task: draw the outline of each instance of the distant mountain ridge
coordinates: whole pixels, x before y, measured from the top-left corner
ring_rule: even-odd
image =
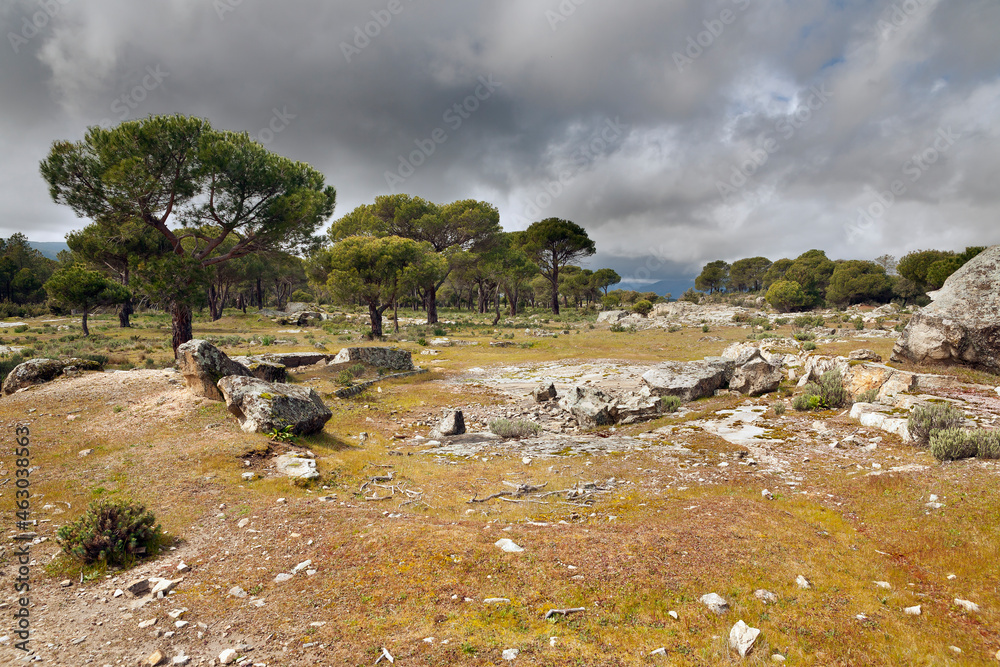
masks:
[[[651,283],[632,283],[624,281],[616,285],[611,286],[609,290],[621,289],[624,290],[634,290],[640,292],[654,292],[661,296],[670,293],[674,299],[678,298],[688,289],[694,287],[694,278],[679,278],[675,279],[666,279]]]
[[[42,255],[50,259],[56,260],[57,256],[60,251],[69,251],[69,246],[64,242],[40,242],[28,241],[29,246],[41,252]]]

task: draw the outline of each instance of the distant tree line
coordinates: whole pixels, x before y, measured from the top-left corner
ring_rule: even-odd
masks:
[[[883,255],[873,260],[830,260],[823,251],[812,249],[794,259],[784,258],[772,262],[764,257],[740,259],[730,264],[720,259],[707,263],[695,281],[695,289],[710,294],[756,293],[763,294],[770,305],[783,312],[811,309],[827,305],[842,307],[861,303],[884,304],[897,299],[904,305],[914,302],[922,304],[928,301],[927,292],[940,288],[949,276],[986,248],[971,246],[960,253],[936,250],[913,251],[898,261],[890,255]],[[682,298],[697,301],[697,294],[688,292]]]

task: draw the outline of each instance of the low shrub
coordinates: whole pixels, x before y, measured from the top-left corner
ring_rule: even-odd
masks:
[[[352,386],[354,379],[354,377],[350,371],[345,369],[345,370],[340,371],[336,377],[336,382],[341,385],[346,386]]]
[[[624,325],[618,322],[616,322],[611,324],[610,329],[611,332],[622,333],[634,333],[638,330],[634,324]]]
[[[919,406],[915,408],[908,419],[908,429],[911,436],[918,445],[924,447],[929,446],[931,436],[937,431],[948,429],[954,429],[960,427],[964,421],[964,413],[949,403]]]
[[[774,414],[780,416],[786,412],[786,404],[783,402],[778,402],[773,405]]]
[[[443,337],[447,335],[447,331],[445,329],[438,327],[437,327],[433,329],[433,335],[439,337]]]
[[[365,371],[364,365],[359,363],[360,364],[354,364],[348,367],[347,370],[352,376],[356,378],[362,376]]]
[[[163,538],[160,525],[156,524],[155,516],[142,505],[118,499],[100,499],[91,503],[85,514],[74,522],[60,528],[57,532],[57,539],[65,553],[85,564],[103,562],[110,566],[129,565],[138,557],[155,555]]]
[[[793,402],[793,407],[797,410],[830,409],[842,407],[848,403],[848,395],[843,386],[843,379],[839,369],[832,369],[823,374],[818,383],[810,383],[805,386],[804,393],[796,398]]]
[[[708,324],[704,324],[701,329],[703,333],[708,333],[710,332],[710,328]]]
[[[949,428],[935,431],[931,434],[929,444],[931,452],[938,460],[944,461],[975,457],[978,451],[978,441],[962,428]]]
[[[969,432],[969,436],[975,441],[977,448],[977,454],[979,458],[988,459],[1000,459],[1000,431],[981,429],[975,429]]]
[[[858,395],[854,402],[868,403],[872,403],[877,400],[878,392],[878,388],[872,388],[868,390]]]
[[[682,403],[682,400],[676,396],[663,396],[660,400],[663,411],[669,413],[673,413],[677,411]]]
[[[803,343],[802,348],[805,351],[813,351],[817,349],[816,343],[810,341],[806,341],[808,342]]]
[[[678,332],[682,330],[682,327],[679,325],[670,325],[668,329],[669,334],[670,333],[674,333]]]
[[[535,435],[541,430],[541,426],[536,423],[519,419],[513,419],[499,418],[490,421],[488,425],[491,432],[503,438],[517,438],[530,437]]]

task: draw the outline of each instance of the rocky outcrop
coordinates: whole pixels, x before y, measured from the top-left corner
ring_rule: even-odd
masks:
[[[729,385],[729,390],[753,396],[757,396],[777,390],[784,375],[781,363],[773,363],[764,357],[758,349],[743,356],[735,361],[736,367]]]
[[[51,381],[57,377],[77,371],[90,370],[101,370],[101,365],[95,361],[75,358],[67,359],[61,359],[34,358],[17,365],[5,378],[2,385],[2,394],[8,395],[27,387]]]
[[[390,347],[358,347],[356,348],[343,348],[333,360],[334,363],[362,362],[376,367],[404,371],[413,370],[412,356],[409,351]]]
[[[254,377],[269,382],[286,382],[287,378],[287,369],[285,365],[268,361],[264,361],[253,357],[233,357],[232,360],[244,366],[250,373]]]
[[[982,252],[949,277],[941,289],[929,294],[934,301],[912,317],[893,350],[891,361],[925,364],[934,363],[961,363],[995,374],[1000,374],[1000,246],[993,246]]]
[[[596,322],[601,323],[607,322],[614,323],[628,316],[628,312],[623,310],[607,310],[599,313]]]
[[[590,387],[575,386],[568,391],[558,403],[561,408],[573,414],[580,426],[587,428],[615,424],[615,417],[613,413],[615,400],[612,396],[598,389]]]
[[[736,366],[734,361],[718,358],[701,361],[683,362],[663,362],[642,375],[642,381],[649,389],[654,396],[676,396],[686,402],[713,395],[716,390],[728,384],[734,373]]]
[[[551,401],[557,397],[557,391],[553,383],[546,384],[541,384],[532,391],[532,396],[536,403],[541,403]]]
[[[302,479],[306,480],[315,479],[320,476],[316,468],[316,460],[301,453],[290,453],[275,457],[275,465],[279,473],[283,474],[292,479]]]
[[[184,375],[186,384],[189,390],[196,395],[220,401],[224,398],[217,385],[220,380],[229,376],[244,376],[249,377],[253,374],[243,365],[231,359],[223,352],[206,340],[194,339],[184,343],[177,348],[177,361],[179,371]]]
[[[219,380],[218,387],[227,404],[228,409],[239,421],[244,432],[266,432],[287,427],[296,435],[305,435],[321,431],[332,414],[313,389],[286,384],[270,383],[251,377],[230,375]]]
[[[459,410],[446,410],[444,415],[433,433],[436,437],[461,435],[466,433],[466,428],[463,411]]]
[[[852,350],[848,355],[848,359],[851,361],[865,361],[869,362],[880,363],[883,361],[881,356],[873,350],[863,348]]]

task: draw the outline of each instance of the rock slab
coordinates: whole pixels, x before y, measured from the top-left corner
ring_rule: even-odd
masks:
[[[101,365],[94,361],[76,358],[62,359],[33,358],[18,365],[5,378],[2,385],[2,394],[8,395],[27,387],[48,382],[59,376],[73,371],[90,370],[101,370]]]
[[[686,402],[713,395],[715,391],[726,385],[732,377],[736,367],[734,360],[708,359],[703,361],[683,362],[663,362],[642,375],[642,381],[650,390],[654,396],[676,396]]]
[[[413,370],[412,356],[409,351],[390,347],[357,347],[355,348],[343,348],[334,359],[332,363],[362,362],[381,368],[389,368],[394,370],[405,371]]]
[[[946,280],[941,289],[929,294],[934,301],[913,316],[893,349],[891,360],[899,362],[927,363],[959,363],[1000,375],[1000,246],[992,246],[968,262]]]
[[[240,421],[241,429],[246,432],[265,432],[290,426],[295,435],[306,435],[320,431],[333,414],[313,389],[293,385],[270,383],[252,377],[238,376],[227,376],[218,381],[218,386],[230,412]]]
[[[251,372],[243,365],[231,359],[214,345],[203,339],[194,339],[184,343],[177,348],[177,361],[179,370],[184,376],[187,387],[193,394],[219,401],[225,400],[217,385],[221,379],[231,376],[252,376]]]

